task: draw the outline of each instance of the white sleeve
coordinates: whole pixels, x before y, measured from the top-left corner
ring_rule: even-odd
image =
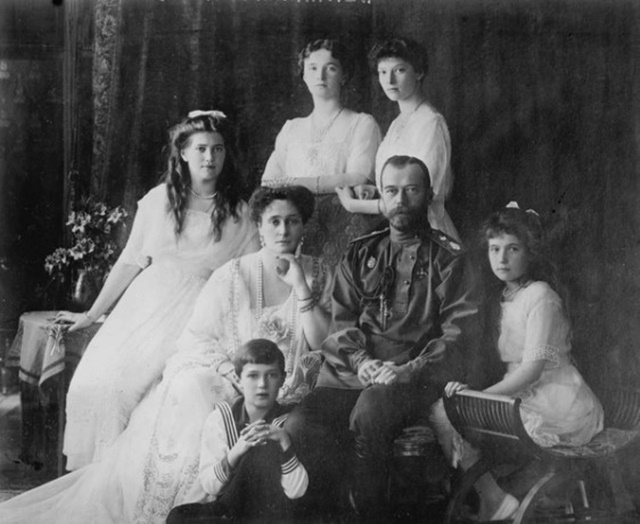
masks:
[[[207,354],[213,359],[217,370],[221,363],[229,360],[224,345],[228,323],[227,314],[230,307],[231,287],[233,283],[233,265],[237,264],[237,260],[232,260],[213,273],[198,296],[193,312],[184,330],[178,339],[177,343],[179,351],[187,351]]]
[[[449,132],[445,120],[441,115],[436,118],[428,121],[424,128],[421,140],[421,146],[418,150],[416,156],[422,160],[427,166],[430,172],[432,186],[434,193],[434,197],[443,201],[448,195],[452,187],[453,182],[450,164],[451,149]]]
[[[144,253],[145,235],[153,225],[154,220],[153,211],[156,205],[158,205],[155,201],[159,199],[153,197],[160,188],[155,188],[146,194],[142,199],[138,201],[137,209],[129,238],[119,258],[119,262],[140,267],[144,269],[149,265],[150,261],[149,255]]]
[[[216,496],[224,485],[228,482],[230,473],[230,467],[226,457],[229,450],[223,417],[220,409],[215,409],[209,415],[205,421],[202,434],[200,457],[199,478],[200,483],[205,492],[212,496]]]
[[[286,172],[286,159],[289,141],[291,121],[287,120],[277,136],[275,143],[275,147],[267,163],[262,177],[262,181],[271,180],[288,176]]]
[[[360,174],[368,177],[373,182],[374,178],[375,156],[381,140],[381,134],[379,126],[373,117],[367,114],[361,114],[355,128],[345,172],[349,174]]]

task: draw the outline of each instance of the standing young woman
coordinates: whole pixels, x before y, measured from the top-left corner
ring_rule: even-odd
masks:
[[[429,207],[429,222],[432,228],[439,230],[458,240],[458,233],[445,208],[445,200],[452,188],[453,176],[450,163],[451,151],[449,132],[444,117],[429,104],[422,90],[422,83],[428,71],[427,52],[417,43],[407,38],[391,38],[375,45],[369,54],[370,68],[377,74],[380,85],[388,98],[397,103],[400,113],[390,126],[376,154],[376,181],[379,185],[380,171],[386,160],[395,155],[404,155],[420,158],[428,168],[435,197]],[[349,187],[344,183],[338,190],[343,206],[351,212],[379,214],[378,200],[366,200],[375,192],[375,188]]]
[[[335,188],[339,186],[353,186],[373,182],[375,155],[381,139],[379,127],[371,115],[355,112],[343,106],[341,98],[342,88],[351,74],[351,62],[344,46],[336,40],[320,39],[308,43],[298,55],[298,64],[301,75],[313,99],[314,108],[309,116],[288,120],[276,138],[275,149],[268,161],[262,179],[262,184],[270,186],[301,185],[311,190],[316,196],[316,213],[307,228],[305,243],[305,251],[310,254],[323,257],[328,264],[336,264],[350,240],[366,231],[373,223],[361,215],[351,215],[345,212],[335,194]]]
[[[240,199],[240,179],[231,149],[231,130],[227,119],[218,111],[196,111],[170,130],[169,159],[163,183],[148,192],[140,201],[129,240],[92,307],[85,313],[60,312],[57,317],[58,322],[71,323],[70,330],[86,328],[105,312],[123,295],[85,352],[71,382],[67,399],[67,422],[64,441],[64,452],[67,457],[67,469],[73,470],[100,459],[105,452],[127,425],[131,412],[163,370],[166,361],[175,351],[175,342],[190,315],[197,296],[212,272],[230,259],[259,249],[257,231],[249,217],[247,204]]]

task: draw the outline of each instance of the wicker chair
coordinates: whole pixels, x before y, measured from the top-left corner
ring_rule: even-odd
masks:
[[[478,477],[502,464],[534,464],[528,470],[533,484],[528,488],[513,519],[513,523],[530,522],[579,522],[584,521],[613,522],[619,516],[634,510],[615,461],[616,454],[640,436],[640,391],[629,389],[610,389],[600,396],[605,412],[605,429],[584,446],[541,448],[526,434],[520,414],[520,399],[487,394],[475,391],[465,390],[445,400],[445,409],[452,424],[464,438],[482,451],[482,459],[464,474],[457,489],[451,498],[446,516],[446,523],[463,522],[465,502]],[[591,507],[586,480],[596,480],[594,488],[590,490],[599,503]]]

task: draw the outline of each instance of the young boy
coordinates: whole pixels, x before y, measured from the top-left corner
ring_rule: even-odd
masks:
[[[246,343],[236,356],[234,363],[244,395],[231,405],[225,402],[217,404],[207,419],[203,429],[199,480],[207,493],[217,499],[213,502],[202,504],[186,504],[173,509],[167,519],[167,524],[185,524],[224,521],[282,522],[290,511],[290,500],[303,496],[308,486],[307,472],[297,458],[289,436],[282,427],[286,418],[285,410],[275,401],[285,378],[285,364],[283,354],[273,342],[263,339],[255,339]]]

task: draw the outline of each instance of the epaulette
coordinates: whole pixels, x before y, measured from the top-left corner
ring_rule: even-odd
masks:
[[[390,230],[389,226],[384,228],[384,229],[373,231],[361,236],[354,239],[350,241],[350,244],[352,244],[373,238],[384,234],[388,234]]]
[[[460,242],[441,231],[436,229],[431,229],[429,236],[430,239],[439,245],[444,248],[452,254],[457,255],[464,253],[464,248]]]

